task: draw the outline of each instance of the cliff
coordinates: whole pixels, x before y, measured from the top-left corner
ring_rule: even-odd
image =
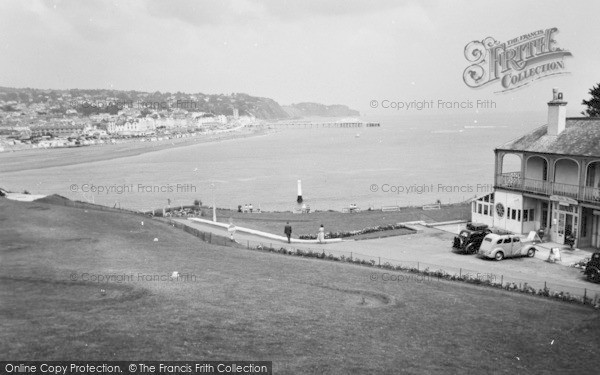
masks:
[[[335,117],[360,116],[359,112],[344,105],[326,105],[315,103],[306,102],[304,103],[293,104],[289,106],[283,106],[283,110],[291,117],[305,117],[312,116]]]

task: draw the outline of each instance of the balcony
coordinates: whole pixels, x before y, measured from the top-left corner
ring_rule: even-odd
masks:
[[[588,187],[581,187],[577,185],[573,185],[560,183],[555,183],[546,181],[522,178],[520,172],[514,172],[497,175],[495,186],[498,187],[523,192],[532,193],[549,196],[552,195],[559,195],[575,199],[580,201],[600,204],[600,188]]]

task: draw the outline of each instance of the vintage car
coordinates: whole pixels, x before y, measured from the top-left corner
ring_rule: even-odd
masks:
[[[458,236],[454,236],[452,247],[459,252],[470,254],[476,254],[483,240],[486,235],[492,233],[492,232],[486,224],[468,223],[466,229],[461,230]]]
[[[600,282],[600,252],[595,252],[597,253],[593,253],[584,270],[584,274],[589,281],[596,282]]]
[[[501,260],[505,258],[525,256],[532,257],[535,255],[536,250],[535,246],[537,242],[533,241],[523,241],[519,235],[507,235],[493,234],[493,233],[485,236],[478,253],[479,256],[497,260]]]

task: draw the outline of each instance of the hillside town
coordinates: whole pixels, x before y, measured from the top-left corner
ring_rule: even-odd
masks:
[[[123,91],[110,89],[94,90],[74,89],[66,90],[0,87],[0,152],[32,148],[69,147],[132,141],[158,141],[166,139],[191,137],[202,134],[214,134],[263,124],[267,121],[290,120],[311,116],[333,117],[360,116],[359,112],[342,105],[326,105],[315,103],[300,103],[282,106],[270,98],[257,97],[242,93],[218,94]]]
[[[201,134],[211,134],[236,130],[244,127],[257,125],[261,122],[251,115],[239,115],[239,110],[231,105],[229,114],[202,111],[198,110],[197,100],[210,101],[192,96],[182,99],[174,95],[164,97],[159,101],[140,98],[135,101],[114,97],[103,97],[84,94],[75,96],[67,92],[48,91],[45,95],[36,96],[12,93],[0,92],[0,152],[32,148],[74,147],[99,144],[116,143],[131,141],[159,141],[167,139],[191,137]]]

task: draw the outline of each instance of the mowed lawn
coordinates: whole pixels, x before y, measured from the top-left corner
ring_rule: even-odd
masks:
[[[470,220],[471,204],[454,204],[452,205],[445,205],[439,210],[424,210],[420,207],[406,207],[398,211],[390,211],[384,212],[380,210],[364,211],[357,213],[345,213],[334,211],[320,211],[307,214],[295,214],[288,212],[241,213],[234,211],[217,209],[217,221],[228,223],[231,218],[235,225],[282,235],[285,224],[288,220],[293,230],[292,237],[296,238],[300,235],[316,235],[321,224],[323,224],[326,232],[344,232],[363,229],[369,227],[415,221],[436,222],[441,222],[453,220]],[[205,219],[211,219],[212,211],[208,208],[204,208]],[[373,233],[370,237],[376,237],[390,235],[384,232]],[[401,231],[395,235],[407,233]]]
[[[5,360],[273,360],[275,373],[536,373],[580,374],[597,372],[596,358],[600,344],[600,315],[590,308],[463,284],[424,279],[417,276],[313,259],[304,259],[235,248],[213,246],[164,223],[136,215],[60,206],[40,202],[22,203],[0,199],[0,352]],[[144,281],[148,275],[170,276],[173,271],[190,275],[177,281]],[[81,281],[100,274],[120,276],[108,282]],[[381,280],[400,276],[405,279],[399,282]]]

